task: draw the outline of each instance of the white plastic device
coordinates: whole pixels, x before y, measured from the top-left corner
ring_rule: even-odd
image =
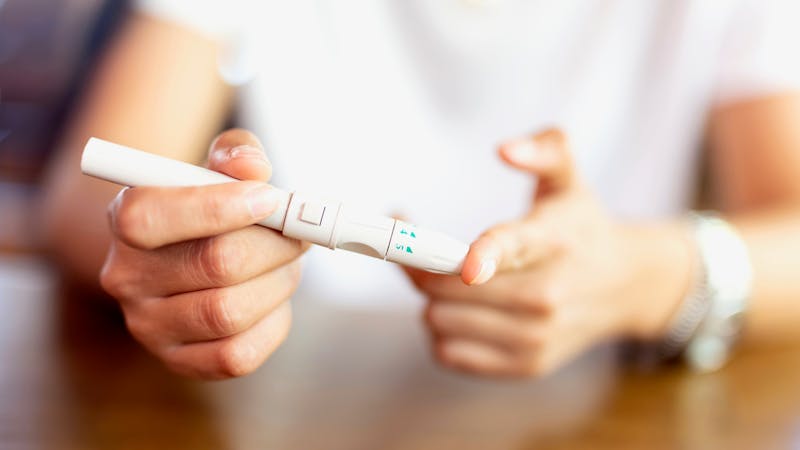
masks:
[[[286,236],[334,249],[338,248],[437,273],[459,274],[469,246],[444,234],[426,229],[389,217],[361,212],[336,201],[313,197],[302,193],[280,190],[281,200],[276,211],[258,224],[281,232]],[[96,138],[90,138],[84,149],[81,161],[81,170],[85,174],[126,186],[157,186],[168,187],[209,185],[238,181],[232,177],[194,165],[145,152]]]

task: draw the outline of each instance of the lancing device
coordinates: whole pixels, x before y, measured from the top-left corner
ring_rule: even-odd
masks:
[[[299,193],[276,189],[280,194],[279,205],[275,212],[257,224],[279,231],[285,236],[311,242],[332,249],[342,249],[432,272],[447,274],[459,274],[470,246],[449,236],[385,216],[365,213],[336,201],[318,198]],[[96,138],[90,138],[83,151],[81,169],[84,174],[127,186],[152,186],[169,187],[211,185],[239,181],[232,177],[194,165],[145,152]]]

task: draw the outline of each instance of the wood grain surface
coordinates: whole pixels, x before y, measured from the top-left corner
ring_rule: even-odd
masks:
[[[695,375],[678,366],[645,372],[619,366],[613,346],[599,347],[552,376],[534,381],[501,382],[482,380],[447,372],[430,361],[425,335],[414,313],[344,310],[310,299],[294,299],[295,323],[288,342],[255,375],[232,381],[209,383],[186,380],[169,373],[129,338],[113,305],[75,296],[62,288],[51,270],[35,256],[0,256],[0,448],[62,449],[410,449],[661,449],[800,448],[800,345],[742,350],[731,366],[712,375]]]

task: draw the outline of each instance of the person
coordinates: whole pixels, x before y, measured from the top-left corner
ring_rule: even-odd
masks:
[[[320,298],[362,307],[423,303],[436,360],[456,370],[490,376],[535,376],[549,373],[598,342],[621,338],[668,343],[680,349],[699,348],[700,361],[722,360],[740,331],[736,319],[746,310],[741,337],[750,343],[797,338],[800,249],[800,114],[797,7],[789,1],[665,2],[388,1],[192,2],[142,0],[105,55],[49,173],[44,211],[52,253],[73,278],[101,285],[118,300],[131,333],[176,372],[206,378],[241,376],[256,370],[285,339],[291,322],[289,297]],[[308,246],[252,224],[273,211],[269,182],[283,188],[322,193],[381,212],[400,211],[405,217],[473,241],[460,278],[399,269],[366,258],[316,249],[308,253],[305,280],[301,285],[299,263]],[[207,187],[124,189],[79,175],[81,146],[92,135],[182,160],[203,163],[205,143],[211,141],[207,166],[244,181]],[[700,186],[702,161],[706,161],[716,214],[686,220]],[[241,123],[258,134],[234,128],[211,140],[236,103]],[[109,202],[109,227],[103,212]]]

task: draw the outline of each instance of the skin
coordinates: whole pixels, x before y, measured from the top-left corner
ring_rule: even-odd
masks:
[[[688,286],[692,262],[686,239],[679,225],[661,224],[638,227],[614,222],[574,173],[565,136],[559,130],[548,130],[534,136],[510,141],[500,146],[499,156],[514,168],[538,177],[538,186],[530,212],[520,219],[495,226],[481,235],[472,245],[459,279],[411,269],[406,270],[413,283],[430,298],[424,317],[432,336],[434,354],[444,365],[463,371],[496,376],[528,376],[548,373],[594,343],[626,335],[643,339],[657,335]]]
[[[694,281],[692,276],[699,262],[685,224],[679,221],[650,224],[624,224],[611,219],[573,172],[566,137],[555,129],[500,145],[499,154],[510,166],[539,177],[535,206],[521,220],[492,227],[472,244],[458,284],[453,278],[407,269],[410,279],[430,298],[424,316],[431,333],[434,356],[445,366],[480,375],[520,377],[548,374],[597,342],[622,337],[653,341],[664,335],[677,308]],[[800,168],[800,95],[789,94],[728,105],[710,114],[709,141],[711,168],[722,213],[738,230],[749,250],[755,277],[743,338],[746,344],[753,345],[800,339],[795,322],[800,316],[800,286],[794,281],[800,262]]]
[[[97,277],[109,247],[111,237],[103,211],[119,190],[119,186],[80,175],[79,171],[81,151],[89,137],[96,136],[192,163],[202,163],[209,143],[221,127],[231,107],[232,91],[218,76],[216,68],[217,45],[200,35],[188,32],[169,23],[142,16],[133,16],[119,31],[115,39],[110,43],[98,68],[91,78],[61,142],[57,153],[44,178],[45,195],[42,204],[42,236],[51,253],[70,279],[90,289],[98,287]]]
[[[279,233],[253,224],[274,212],[279,201],[267,183],[272,170],[254,136],[244,130],[231,130],[220,135],[211,145],[208,168],[247,181],[200,187],[176,188],[139,187],[122,190],[109,207],[109,222],[113,237],[100,277],[102,287],[120,302],[130,333],[176,372],[207,379],[235,377],[252,372],[283,342],[289,331],[291,312],[288,300],[299,283],[301,270],[298,258],[308,247],[305,243],[284,237]]]
[[[138,188],[126,190],[79,175],[78,160],[84,141],[92,135],[188,161],[202,162],[204,145],[222,122],[231,104],[231,91],[216,77],[216,45],[200,36],[149,17],[134,16],[108,51],[108,55],[95,76],[47,178],[43,212],[44,234],[53,254],[73,280],[96,288],[98,272],[103,288],[119,301],[132,334],[171,368],[183,374],[213,379],[244,375],[256,369],[286,337],[291,319],[287,300],[300,279],[297,259],[306,246],[251,224],[268,214],[270,169],[256,138],[243,130],[228,131],[212,143],[207,166],[245,181],[201,188]],[[696,257],[683,219],[651,223],[622,223],[611,217],[574,172],[567,137],[556,129],[503,142],[498,155],[513,168],[539,178],[534,204],[524,217],[490,228],[473,243],[460,278],[407,270],[410,279],[430,300],[424,312],[435,356],[443,365],[464,372],[488,376],[523,377],[548,374],[597,342],[622,337],[650,340],[661,337],[692,283]],[[738,228],[750,251],[756,277],[744,338],[750,344],[800,338],[796,324],[800,317],[800,291],[795,268],[800,262],[800,131],[800,95],[788,94],[725,105],[709,113],[708,143],[710,168],[719,210]]]
[[[95,75],[45,180],[42,208],[43,238],[68,278],[92,291],[102,287],[119,302],[132,335],[176,372],[206,379],[226,378],[244,375],[256,369],[286,336],[292,319],[287,301],[300,279],[297,258],[306,246],[264,228],[248,226],[269,212],[252,215],[247,206],[247,193],[266,185],[272,171],[255,136],[243,130],[230,130],[213,141],[208,156],[208,167],[248,181],[229,185],[184,189],[130,188],[118,196],[119,186],[80,175],[80,153],[87,138],[95,135],[195,163],[203,161],[214,130],[220,128],[230,106],[231,90],[216,76],[216,45],[204,37],[147,17],[135,16],[120,32]]]

